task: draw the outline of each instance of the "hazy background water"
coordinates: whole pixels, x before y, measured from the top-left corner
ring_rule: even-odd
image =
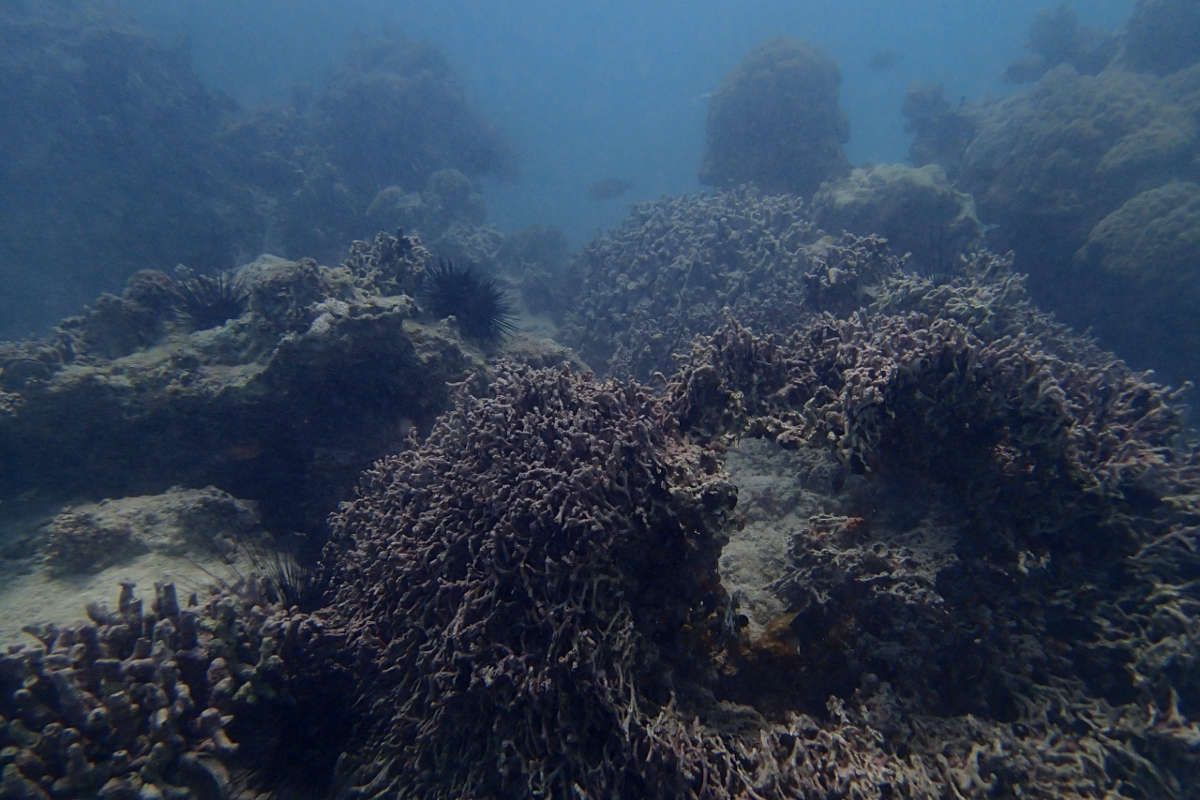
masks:
[[[446,0],[436,3],[398,3],[381,0],[256,0],[125,0],[122,7],[169,39],[186,38],[199,73],[212,86],[247,104],[284,101],[294,83],[319,81],[359,35],[394,30],[432,42],[446,52],[475,102],[517,143],[522,161],[519,181],[485,185],[491,221],[507,231],[538,223],[561,226],[574,246],[621,220],[629,202],[695,190],[709,94],[753,45],[774,35],[788,35],[814,42],[838,61],[843,77],[841,101],[852,126],[847,151],[852,162],[905,162],[909,139],[899,112],[905,89],[914,81],[943,83],[947,98],[983,99],[1013,90],[999,79],[1006,65],[1022,55],[1028,25],[1047,0],[702,0],[614,0],[583,3],[554,0]],[[1134,0],[1090,0],[1072,4],[1082,24],[1112,30],[1128,16]],[[635,187],[620,199],[599,203],[587,199],[586,186],[607,176],[630,179]],[[867,62],[880,50],[893,50],[903,58],[888,69],[872,69]]]

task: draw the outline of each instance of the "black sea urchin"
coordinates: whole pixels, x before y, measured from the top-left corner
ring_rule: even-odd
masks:
[[[510,301],[494,279],[480,274],[469,267],[457,267],[447,260],[440,260],[438,264],[426,270],[422,291],[425,308],[438,318],[454,315],[463,335],[484,344],[496,343],[515,329]]]
[[[195,331],[214,327],[241,315],[246,309],[247,293],[239,287],[224,272],[216,275],[202,275],[174,281],[170,291],[172,304],[177,313],[190,319]]]

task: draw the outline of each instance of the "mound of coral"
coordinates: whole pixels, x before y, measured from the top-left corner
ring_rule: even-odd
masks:
[[[696,668],[711,670],[701,655],[722,641],[723,600],[715,574],[722,520],[737,496],[710,457],[667,436],[664,409],[640,386],[594,383],[566,371],[502,371],[487,400],[463,397],[420,448],[380,462],[365,475],[358,499],[338,512],[331,546],[333,606],[374,666],[357,700],[382,718],[364,724],[353,777],[364,796],[480,797],[487,796],[679,796],[686,786],[671,748],[662,745],[680,723],[657,712],[686,698]]]
[[[812,198],[812,214],[815,222],[826,231],[847,231],[860,235],[881,235],[897,255],[910,254],[912,267],[931,274],[953,272],[960,254],[978,249],[983,243],[983,229],[977,217],[973,199],[952,186],[941,168],[931,163],[917,169],[895,163],[853,169],[847,176],[826,182]]]
[[[841,77],[837,64],[815,45],[786,38],[777,38],[754,47],[713,93],[708,112],[705,150],[699,177],[703,184],[726,188],[754,182],[763,192],[809,195],[825,180],[845,173],[850,167],[841,145],[849,139],[849,123],[837,103]]]
[[[1188,776],[1196,767],[1195,609],[1197,457],[1181,445],[1176,395],[1061,328],[1031,306],[1005,261],[982,255],[952,282],[938,284],[907,274],[886,279],[873,311],[817,319],[789,337],[760,338],[732,322],[699,343],[660,399],[631,384],[597,384],[563,371],[503,370],[485,399],[463,395],[422,446],[381,462],[366,474],[358,498],[339,512],[327,557],[336,591],[332,605],[370,669],[356,702],[373,713],[356,728],[342,779],[359,796],[616,796],[639,797],[932,796],[952,787],[961,796],[1195,796]],[[831,452],[842,474],[831,483],[837,513],[816,516],[792,537],[788,568],[770,588],[786,612],[752,634],[723,585],[715,553],[737,531],[722,455],[730,437],[747,436]]]
[[[755,330],[791,331],[816,309],[849,310],[865,303],[865,287],[902,263],[877,236],[846,236],[836,241],[821,234],[803,200],[791,195],[763,195],[751,186],[707,195],[682,196],[636,206],[623,226],[592,241],[582,253],[578,268],[583,277],[574,313],[569,316],[562,335],[591,366],[606,373],[648,379],[656,370],[667,374],[674,369],[673,354],[685,349],[693,336],[712,332],[726,306]]]
[[[246,798],[261,790],[279,791],[290,796],[312,796],[306,779],[325,780],[335,754],[321,750],[319,736],[306,741],[304,734],[336,729],[336,713],[312,713],[338,685],[338,674],[326,668],[318,677],[307,674],[309,656],[323,636],[320,620],[281,603],[277,585],[256,577],[200,599],[194,595],[181,605],[174,584],[157,584],[149,609],[128,584],[122,587],[115,612],[99,603],[88,607],[89,622],[67,627],[39,626],[27,629],[38,645],[11,647],[0,659],[0,761],[3,765],[0,796],[23,800],[58,798]]]

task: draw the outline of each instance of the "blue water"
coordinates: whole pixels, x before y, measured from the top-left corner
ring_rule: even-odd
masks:
[[[248,103],[283,100],[293,82],[318,80],[344,53],[355,34],[397,31],[433,42],[446,52],[476,104],[508,133],[521,151],[521,180],[486,186],[491,221],[508,232],[535,223],[559,225],[575,246],[622,219],[629,202],[695,190],[703,142],[708,95],[754,44],[773,36],[790,35],[816,43],[839,63],[843,78],[841,104],[852,124],[847,151],[853,163],[905,161],[909,142],[899,110],[905,89],[914,81],[943,83],[947,97],[977,100],[1011,91],[998,77],[1009,63],[1021,56],[1028,25],[1047,0],[687,0],[563,2],[559,0],[445,0],[437,3],[293,0],[125,0],[123,7],[168,37],[187,37],[198,71],[210,84]],[[1130,14],[1133,0],[1090,0],[1072,4],[1082,24],[1111,30]],[[587,198],[586,185],[607,177],[627,178],[636,184],[626,196],[599,204]],[[886,49],[902,54],[902,60],[887,70],[872,70],[867,63],[873,52]]]

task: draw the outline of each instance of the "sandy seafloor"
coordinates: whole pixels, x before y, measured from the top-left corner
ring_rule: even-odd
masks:
[[[267,538],[251,517],[241,519],[231,531],[229,520],[211,519],[208,532],[201,529],[203,514],[180,526],[178,512],[189,504],[183,497],[216,491],[174,489],[164,494],[50,508],[28,508],[22,513],[0,514],[0,648],[19,643],[34,645],[35,641],[22,627],[51,623],[61,626],[85,622],[87,605],[95,601],[115,610],[122,583],[134,583],[136,596],[149,608],[156,582],[174,582],[182,604],[193,593],[203,596],[208,586],[219,581],[232,584],[238,577],[255,571],[271,553]],[[63,560],[47,556],[51,526],[56,516],[65,509],[90,514],[98,526],[117,527],[130,534],[117,544],[102,543],[95,553],[80,553],[80,563],[64,567]],[[239,504],[244,515],[253,514],[251,504]],[[236,546],[229,547],[233,534],[241,537]]]
[[[255,570],[264,555],[262,530],[251,526],[233,535],[245,536],[251,547],[223,553],[212,547],[210,538],[171,525],[168,495],[153,495],[95,504],[29,509],[22,514],[0,515],[0,646],[36,643],[21,627],[51,623],[61,626],[85,622],[87,605],[95,601],[114,609],[122,583],[134,583],[136,595],[148,604],[153,599],[155,582],[175,582],[182,601],[218,579],[229,583]],[[768,442],[747,438],[729,452],[726,465],[739,491],[738,513],[741,524],[733,529],[720,559],[720,570],[727,589],[736,599],[739,612],[747,615],[752,632],[760,630],[785,609],[765,587],[787,573],[789,540],[811,515],[828,509],[829,497],[805,483],[813,467],[800,455]],[[53,519],[64,510],[90,514],[103,524],[106,518],[122,518],[132,530],[128,541],[118,547],[104,547],[93,559],[82,553],[82,566],[66,571],[46,554]],[[229,536],[218,520],[213,522],[212,537]]]

